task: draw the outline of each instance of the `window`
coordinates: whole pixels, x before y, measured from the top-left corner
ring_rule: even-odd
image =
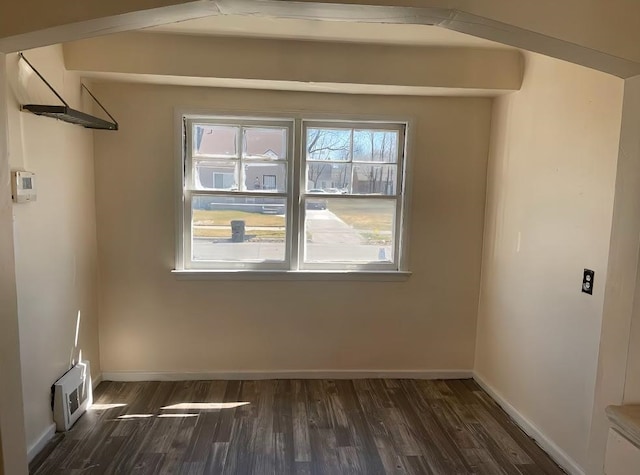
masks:
[[[177,269],[304,271],[401,271],[403,212],[405,123],[325,121],[185,116],[183,120],[182,195],[182,227]]]
[[[277,187],[276,182],[277,184],[277,180],[276,175],[263,175],[263,189],[268,190],[275,190]]]

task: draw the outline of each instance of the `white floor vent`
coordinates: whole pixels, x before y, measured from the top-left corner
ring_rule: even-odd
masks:
[[[90,366],[89,361],[82,361],[73,367],[58,380],[52,387],[52,395],[53,399],[52,404],[54,419],[57,431],[67,431],[87,409],[92,403],[92,388]]]

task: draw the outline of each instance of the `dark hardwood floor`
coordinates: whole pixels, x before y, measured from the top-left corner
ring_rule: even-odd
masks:
[[[499,407],[473,380],[426,381],[420,380],[270,380],[266,381],[204,381],[125,383],[104,382],[96,389],[94,409],[87,412],[69,432],[57,436],[32,464],[31,473],[40,474],[360,474],[560,474],[564,473]]]

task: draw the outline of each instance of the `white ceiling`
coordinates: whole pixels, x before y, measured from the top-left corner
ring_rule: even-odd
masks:
[[[278,18],[259,16],[231,15],[216,15],[153,27],[143,31],[196,35],[235,36],[349,42],[429,46],[480,47],[487,48],[509,48],[504,45],[442,28],[427,25],[379,23],[369,23],[350,21],[336,21]]]

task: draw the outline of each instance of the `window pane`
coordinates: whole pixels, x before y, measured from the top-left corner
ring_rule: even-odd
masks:
[[[256,128],[244,128],[244,148],[243,157],[248,158],[273,159],[286,159],[287,155],[287,129],[283,128]]]
[[[353,163],[353,173],[352,194],[372,194],[395,195],[396,191],[396,179],[397,165],[379,165],[361,164]]]
[[[307,160],[323,160],[346,161],[350,159],[351,147],[351,129],[308,128],[306,134]]]
[[[351,163],[321,162],[307,162],[307,191],[318,192],[321,190],[324,192],[336,194],[349,192],[351,181]]]
[[[353,161],[367,161],[397,163],[398,141],[398,131],[369,130],[354,130]]]
[[[237,145],[238,141],[239,127],[210,125],[199,124],[193,126],[193,143],[194,155],[228,158],[233,157],[238,157]]]
[[[394,233],[396,200],[350,199],[329,198],[325,200],[326,208],[311,208],[307,201],[305,216],[305,263],[389,263],[394,261]]]
[[[272,162],[244,162],[244,173],[245,179],[244,186],[244,190],[249,191],[261,191],[286,192],[287,186],[287,167],[286,163]]]
[[[192,205],[192,261],[258,262],[281,262],[285,260],[286,238],[286,198],[255,197],[203,196],[193,196]]]
[[[228,190],[233,191],[238,190],[238,163],[232,161],[210,160],[194,160],[194,185],[196,189],[205,189]]]

